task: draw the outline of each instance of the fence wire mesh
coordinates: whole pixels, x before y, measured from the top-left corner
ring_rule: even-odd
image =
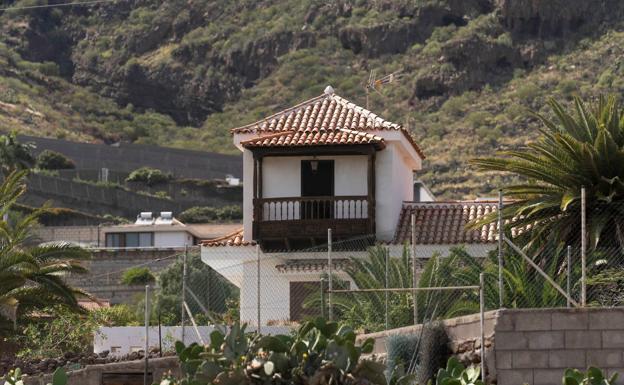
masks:
[[[408,332],[386,338],[387,361],[402,361],[404,370],[426,376],[428,366],[437,368],[436,357],[445,357],[447,344],[437,343],[445,338],[440,330],[440,322],[456,317],[480,313],[480,275],[483,274],[483,309],[563,307],[581,306],[583,302],[583,282],[586,286],[586,306],[621,306],[624,301],[624,236],[621,229],[624,204],[604,204],[587,201],[586,219],[583,227],[581,204],[576,205],[547,224],[506,219],[500,257],[497,237],[490,237],[480,243],[454,244],[421,244],[382,242],[378,239],[392,239],[392,234],[338,239],[304,248],[272,250],[245,243],[221,247],[191,248],[172,257],[165,268],[158,270],[151,296],[150,325],[181,326],[163,338],[173,341],[179,339],[187,343],[209,341],[212,330],[239,322],[248,324],[248,331],[259,330],[264,334],[288,333],[304,321],[319,316],[352,326],[358,333],[371,333],[411,326]],[[499,273],[502,273],[502,297],[499,291]],[[471,354],[479,354],[480,348],[473,348]],[[457,287],[453,290],[426,289]],[[146,266],[156,268],[155,261]],[[121,280],[121,271],[114,277]],[[105,279],[114,280],[111,273]]]

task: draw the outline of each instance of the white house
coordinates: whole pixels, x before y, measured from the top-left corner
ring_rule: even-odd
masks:
[[[135,223],[109,226],[103,226],[101,229],[101,242],[100,247],[111,248],[178,248],[188,246],[196,245],[200,236],[193,228],[184,224],[173,217],[172,212],[161,212],[159,217],[154,217],[152,212],[143,212],[138,215]]]
[[[469,220],[496,209],[494,202],[436,202],[428,189],[415,178],[426,156],[405,129],[335,94],[330,86],[323,94],[251,124],[232,129],[234,145],[243,153],[244,216],[242,229],[226,237],[204,242],[202,248],[202,260],[223,275],[241,289],[240,307],[242,320],[255,323],[257,318],[257,278],[260,271],[260,292],[261,324],[268,324],[297,320],[307,313],[302,307],[303,296],[310,293],[328,267],[326,250],[318,247],[327,244],[328,229],[332,229],[332,267],[339,277],[349,281],[342,269],[350,257],[366,256],[366,246],[376,242],[388,245],[396,255],[400,255],[404,244],[411,240],[411,215],[416,215],[416,252],[419,257],[428,258],[435,252],[446,254],[451,246],[463,244],[479,253],[493,245],[495,229],[486,227],[480,230],[466,231],[463,227]],[[256,244],[260,250],[260,264],[256,264]]]

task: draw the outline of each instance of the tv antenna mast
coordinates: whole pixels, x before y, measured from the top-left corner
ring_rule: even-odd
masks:
[[[366,100],[366,109],[369,109],[369,97],[371,90],[375,91],[380,95],[385,98],[385,96],[380,91],[384,84],[389,84],[394,82],[402,77],[401,70],[397,71],[390,74],[382,77],[378,79],[376,77],[376,70],[372,69],[370,73],[367,83],[365,84]]]

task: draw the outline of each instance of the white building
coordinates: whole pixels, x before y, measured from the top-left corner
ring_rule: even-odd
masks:
[[[464,243],[475,252],[494,241],[494,228],[485,228],[481,231],[466,231],[463,226],[472,219],[496,208],[493,202],[433,202],[434,197],[422,183],[415,183],[415,176],[422,167],[424,154],[406,130],[335,94],[330,86],[324,94],[251,124],[232,130],[234,144],[243,154],[244,217],[242,229],[228,236],[203,243],[201,259],[241,289],[241,321],[257,322],[257,276],[260,271],[260,292],[261,324],[270,324],[298,320],[308,312],[302,306],[304,296],[318,286],[321,273],[327,272],[327,250],[314,248],[328,243],[328,229],[332,230],[333,254],[332,267],[339,278],[348,279],[342,269],[350,257],[366,256],[366,246],[380,242],[389,246],[398,256],[411,236],[411,214],[416,214],[417,254],[427,259],[435,252],[447,253],[450,247]],[[256,244],[260,249],[260,263],[256,264]],[[413,202],[416,190],[419,202]]]
[[[184,224],[173,217],[172,212],[161,212],[159,217],[154,217],[152,212],[143,212],[138,215],[135,223],[129,224],[109,226],[105,226],[101,228],[101,236],[100,247],[111,248],[178,248],[188,246],[196,245],[200,236],[193,228]]]

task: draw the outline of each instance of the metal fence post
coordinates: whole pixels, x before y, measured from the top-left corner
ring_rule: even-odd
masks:
[[[418,282],[417,269],[418,271],[416,252],[416,216],[412,212],[411,217],[411,246],[410,250],[412,255],[412,270],[413,277],[412,284],[413,288],[418,288]],[[418,297],[417,292],[415,289],[413,292],[413,310],[414,324],[417,325],[418,323]]]
[[[570,308],[571,306],[570,298],[571,296],[571,247],[569,244],[567,247],[567,260],[566,264],[567,270],[567,278],[566,276],[567,284],[567,291],[568,295],[567,302],[567,307]]]
[[[333,283],[332,276],[332,231],[330,227],[328,230],[328,270],[328,282],[329,286],[328,297],[328,317],[330,321],[333,319],[332,298]]]
[[[586,251],[587,247],[586,226],[586,191],[584,186],[581,189],[581,305],[582,307],[586,306]]]
[[[385,289],[389,288],[389,256],[390,254],[389,249],[384,249],[385,257]],[[387,290],[385,292],[385,330],[389,330],[389,291]]]
[[[182,343],[185,343],[185,333],[186,311],[185,307],[186,299],[186,292],[187,270],[187,266],[188,248],[186,245],[184,249],[183,264],[182,289],[182,293],[181,300],[182,300],[181,307],[181,339]]]
[[[503,308],[504,298],[503,269],[503,247],[504,243],[503,240],[504,236],[503,219],[502,211],[503,207],[503,193],[502,189],[499,189],[498,214],[498,279],[499,301],[499,308]]]
[[[481,378],[484,384],[486,383],[485,374],[485,348],[484,325],[484,307],[485,309],[484,292],[485,287],[484,280],[484,273],[480,273],[479,278],[479,287],[480,309],[480,331],[481,353]]]
[[[326,309],[325,290],[325,278],[321,278],[320,282],[321,288],[321,317],[324,318],[326,317]]]
[[[258,243],[256,246],[257,274],[257,331],[259,335],[261,332],[261,284],[260,279],[261,281],[260,274],[261,270],[260,259],[260,246]]]
[[[150,309],[150,305],[149,292],[150,286],[146,284],[145,289],[145,341],[144,364],[144,385],[148,385],[148,375],[149,353],[149,331]]]

